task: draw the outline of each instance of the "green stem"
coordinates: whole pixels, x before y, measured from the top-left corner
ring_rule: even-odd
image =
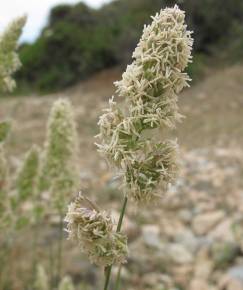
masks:
[[[108,287],[110,279],[111,272],[112,266],[107,266],[105,269],[105,275],[106,279],[105,277],[105,283],[104,290],[108,290]]]
[[[54,264],[53,249],[53,241],[51,240],[48,245],[49,251],[49,277],[51,288],[51,290],[53,286],[54,288],[54,271],[53,271],[55,266]]]
[[[10,250],[11,252],[10,246],[8,242],[8,236],[5,242],[4,240],[2,245],[1,243],[1,249],[2,253],[0,259],[1,264],[0,275],[0,289],[4,289],[8,287],[8,281],[6,281],[6,277],[8,277],[9,276],[5,273],[8,271],[8,265],[10,258]]]
[[[120,232],[121,230],[121,228],[123,220],[125,213],[128,200],[129,199],[125,196],[122,209],[119,219],[119,220],[116,232]]]
[[[63,243],[63,215],[61,211],[60,213],[59,231],[58,254],[57,252],[57,283],[59,283],[61,278],[62,270],[62,261]]]
[[[125,196],[122,208],[119,219],[117,227],[116,232],[120,232],[122,225],[123,220],[125,213],[128,200],[129,199]],[[112,266],[112,265],[105,267],[105,274],[106,278],[105,279],[105,283],[104,290],[108,290],[109,283],[111,274]]]
[[[119,290],[120,281],[122,266],[122,264],[120,264],[118,270],[116,281],[115,288],[115,290]]]
[[[34,283],[36,275],[36,269],[38,258],[38,252],[37,248],[38,248],[39,235],[39,231],[38,222],[36,222],[33,226],[33,231],[34,233],[32,243],[32,269],[31,282],[31,286]]]

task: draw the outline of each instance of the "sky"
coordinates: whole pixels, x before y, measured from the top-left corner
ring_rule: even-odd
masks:
[[[1,4],[0,11],[0,30],[1,32],[5,26],[13,19],[24,14],[28,14],[28,20],[24,30],[21,38],[21,42],[26,41],[30,42],[34,41],[39,34],[41,30],[47,22],[48,16],[51,8],[58,4],[64,3],[71,4],[81,2],[81,0],[8,0],[3,0]],[[84,2],[92,7],[97,8],[103,4],[111,0],[82,0]]]

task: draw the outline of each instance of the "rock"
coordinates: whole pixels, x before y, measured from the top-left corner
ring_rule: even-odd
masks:
[[[173,279],[174,282],[178,285],[180,285],[180,288],[183,289],[187,289],[189,284],[190,278],[193,271],[193,265],[189,264],[187,265],[182,265],[174,267],[171,270],[172,275]]]
[[[241,281],[240,281],[236,279],[229,278],[228,276],[224,276],[220,282],[219,287],[218,289],[221,290],[241,290],[243,289],[243,285],[242,285]]]
[[[195,233],[199,235],[203,235],[207,233],[214,227],[223,219],[225,215],[223,211],[219,210],[218,211],[210,212],[196,216],[194,220],[193,221],[192,226]]]
[[[209,201],[211,200],[208,199],[204,201],[199,203],[197,206],[197,209],[196,210],[199,215],[200,212],[200,214],[208,212],[211,212],[215,210],[215,203]]]
[[[175,236],[179,234],[177,233],[181,233],[186,230],[186,226],[177,218],[176,219],[174,214],[174,216],[170,216],[168,215],[167,217],[162,219],[161,222],[161,232],[162,236],[167,238],[170,239],[175,239]]]
[[[186,200],[182,191],[178,191],[173,187],[171,187],[169,192],[168,193],[163,199],[163,207],[165,207],[167,209],[173,210],[177,210],[186,206]]]
[[[143,284],[150,287],[157,287],[159,287],[154,289],[170,289],[174,286],[171,278],[167,275],[159,273],[154,272],[150,272],[143,275],[143,278],[142,278],[144,282]]]
[[[215,267],[218,268],[223,268],[234,261],[235,258],[240,254],[240,250],[237,244],[232,242],[216,242],[218,243],[214,243],[212,247],[212,255]]]
[[[149,267],[149,259],[152,258],[151,255],[148,255],[148,250],[145,245],[143,240],[142,237],[141,237],[129,244],[129,262],[134,263],[135,267],[139,267],[142,272],[148,271]]]
[[[209,290],[209,286],[207,282],[205,280],[199,279],[193,279],[190,283],[189,290]]]
[[[206,191],[206,192],[210,190],[211,188],[212,190],[212,181],[210,180],[199,180],[194,186],[195,189],[199,191]]]
[[[226,274],[226,275],[223,276],[219,284],[219,290],[242,290],[243,288],[243,266],[237,266],[230,268]]]
[[[177,234],[174,239],[176,243],[183,245],[187,250],[193,253],[195,253],[198,249],[200,245],[200,238],[196,237],[193,232],[189,229],[183,231],[182,232]]]
[[[191,222],[193,215],[191,211],[192,210],[185,209],[181,209],[178,214],[178,216],[180,219],[181,220],[185,223],[188,224]]]
[[[243,284],[239,281],[235,280],[231,280],[228,284],[228,285],[226,289],[227,290],[242,290],[243,288]]]
[[[142,237],[144,242],[147,246],[157,248],[159,249],[161,246],[160,234],[160,230],[158,226],[156,225],[146,225],[142,227]]]
[[[228,218],[229,219],[224,220],[220,223],[210,232],[208,236],[212,238],[213,239],[227,241],[232,242],[234,241],[234,237],[232,229],[232,225],[233,223],[232,219]]]
[[[213,263],[211,259],[210,258],[208,249],[204,248],[202,248],[198,253],[194,267],[194,275],[195,279],[204,280],[208,280],[213,269]]]
[[[240,280],[243,283],[243,266],[237,266],[230,268],[228,271],[228,275],[233,278],[236,279]],[[243,284],[241,285],[243,286]]]
[[[193,262],[193,257],[191,253],[181,244],[177,243],[171,243],[173,244],[168,244],[165,250],[166,252],[166,254],[171,262],[175,263],[176,264],[189,264]]]

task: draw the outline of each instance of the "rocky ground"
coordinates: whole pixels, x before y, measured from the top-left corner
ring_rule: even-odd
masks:
[[[234,147],[234,150],[222,148],[210,150],[204,148],[184,152],[182,174],[176,185],[172,187],[159,206],[147,211],[139,210],[138,216],[142,221],[139,228],[139,233],[136,238],[131,237],[129,269],[134,271],[126,271],[127,277],[136,270],[136,285],[133,289],[159,289],[216,290],[238,290],[243,289],[243,205],[243,192],[240,177],[242,171],[243,151]],[[132,236],[135,229],[131,229]]]
[[[211,73],[208,77],[185,92],[180,99],[180,107],[186,118],[173,135],[178,137],[181,148],[182,169],[180,177],[159,203],[148,208],[137,208],[130,203],[124,226],[129,238],[130,257],[122,272],[122,290],[243,290],[243,284],[243,136],[243,79],[243,67],[239,66]],[[59,95],[70,97],[74,105],[80,137],[80,155],[82,190],[104,208],[110,208],[117,217],[119,213],[121,195],[112,171],[108,169],[106,164],[96,151],[93,137],[98,131],[96,123],[102,109],[106,106],[108,98],[113,92],[112,82],[120,77],[119,69],[100,73],[95,78],[85,82]],[[14,119],[12,135],[7,148],[13,169],[19,164],[19,159],[34,141],[41,146],[44,140],[46,119],[52,102],[58,95],[42,97],[17,97],[0,100],[0,118],[8,116]],[[75,282],[83,281],[89,286],[77,289],[100,289],[100,272],[88,262],[70,242],[65,242],[65,271],[72,275]],[[48,256],[44,242],[41,243],[43,259]]]

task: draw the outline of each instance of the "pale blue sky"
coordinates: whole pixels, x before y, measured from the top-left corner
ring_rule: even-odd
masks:
[[[45,25],[51,7],[61,3],[71,3],[69,4],[81,2],[80,0],[5,0],[1,2],[0,13],[0,31],[14,18],[21,15],[26,14],[28,15],[28,21],[25,27],[23,34],[21,38],[22,41],[33,41],[37,37],[40,32],[41,28]],[[84,0],[82,1],[93,7],[98,7],[105,3],[111,0]]]

